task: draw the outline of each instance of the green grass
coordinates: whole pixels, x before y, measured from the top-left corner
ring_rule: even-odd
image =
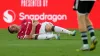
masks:
[[[77,30],[77,35],[75,37],[69,36],[71,35],[61,34],[61,40],[18,40],[16,37],[16,33],[15,35],[9,34],[7,30],[5,29],[0,29],[0,56],[100,56],[100,43],[97,44],[97,48],[93,51],[81,51],[77,52],[76,49],[80,48],[82,45],[82,43],[80,35],[78,31]],[[100,30],[96,30],[95,33],[96,31],[96,35],[98,39],[99,42],[100,38]],[[90,39],[89,42],[90,44]]]

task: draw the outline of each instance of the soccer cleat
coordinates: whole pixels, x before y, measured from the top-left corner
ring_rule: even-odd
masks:
[[[91,43],[90,47],[90,51],[93,51],[96,47],[96,45],[98,41],[97,40],[93,40]]]
[[[76,34],[76,30],[72,31],[72,34],[70,35],[75,36]]]
[[[57,34],[57,40],[60,40],[60,34]]]
[[[83,46],[79,49],[82,51],[89,51],[90,49],[88,45],[84,45],[86,46]]]
[[[60,40],[60,34],[54,34],[54,35],[56,39],[56,40]]]

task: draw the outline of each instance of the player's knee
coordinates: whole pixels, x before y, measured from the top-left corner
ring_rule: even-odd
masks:
[[[54,30],[55,26],[52,26],[52,31],[56,31]]]
[[[52,31],[52,25],[51,24],[47,24],[46,27],[46,31],[48,32]]]

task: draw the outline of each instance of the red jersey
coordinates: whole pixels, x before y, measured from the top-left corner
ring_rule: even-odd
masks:
[[[32,20],[26,19],[24,20],[23,20],[20,26],[21,29],[20,30],[18,33],[17,37],[20,39],[23,39],[25,35],[30,35],[32,28]]]
[[[24,19],[26,20],[23,20],[20,26],[21,28],[19,32],[18,33],[17,38],[21,39],[25,39],[23,38],[27,35],[31,35],[30,34],[32,30],[32,20],[28,19]],[[35,31],[36,29],[35,34],[37,34],[39,33],[39,30],[41,26],[39,23],[38,26],[37,24]]]

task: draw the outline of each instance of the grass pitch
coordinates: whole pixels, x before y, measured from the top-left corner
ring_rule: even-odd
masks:
[[[75,37],[65,34],[61,34],[61,40],[53,40],[55,39],[51,40],[18,40],[16,37],[16,35],[17,34],[13,35],[9,33],[8,32],[6,29],[0,29],[0,56],[100,56],[100,43],[97,44],[97,46],[95,50],[93,51],[76,51],[76,49],[79,49],[82,45],[82,43],[80,35],[78,31],[77,32],[76,36]],[[99,43],[100,38],[100,30],[95,30],[95,31],[98,41]],[[90,37],[89,39],[89,44],[90,42]]]

